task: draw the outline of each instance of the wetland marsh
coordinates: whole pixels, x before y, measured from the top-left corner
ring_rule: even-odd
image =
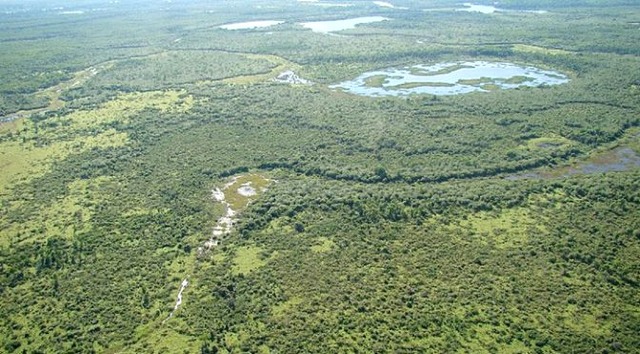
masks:
[[[640,159],[640,56],[639,7],[627,0],[507,1],[466,5],[452,0],[422,2],[410,0],[371,1],[269,0],[110,1],[78,0],[64,8],[53,0],[0,0],[0,169],[0,353],[385,353],[630,353],[639,347]]]
[[[329,86],[332,88],[359,95],[376,97],[385,96],[404,96],[414,94],[449,95],[463,94],[473,92],[487,92],[498,89],[513,89],[523,87],[533,87],[559,85],[569,82],[569,78],[565,75],[554,71],[544,70],[530,66],[522,66],[510,63],[498,62],[474,61],[476,62],[456,62],[440,63],[432,65],[418,65],[402,68],[392,68],[367,72],[359,76],[356,79]]]

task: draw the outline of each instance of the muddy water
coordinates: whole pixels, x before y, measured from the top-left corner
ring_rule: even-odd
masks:
[[[574,166],[559,167],[551,170],[541,171],[535,171],[514,175],[507,176],[505,179],[510,180],[533,179],[546,179],[562,177],[567,177],[577,175],[584,175],[611,172],[622,172],[640,168],[640,156],[632,149],[628,147],[619,147],[587,161],[581,162]]]

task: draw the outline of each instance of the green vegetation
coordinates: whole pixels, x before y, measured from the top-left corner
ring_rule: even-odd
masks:
[[[409,72],[413,75],[428,76],[442,75],[447,74],[463,69],[468,68],[472,68],[471,66],[460,64],[454,64],[456,65],[451,65],[435,71],[425,71],[418,67],[411,67]]]
[[[562,55],[571,54],[571,52],[564,50],[559,49],[547,48],[537,46],[522,44],[513,44],[513,50],[516,51],[532,53],[539,53],[547,55]]]
[[[426,86],[431,87],[450,87],[455,85],[443,82],[407,82],[409,83],[405,83],[394,86],[389,87],[389,88],[396,89],[409,89],[418,87],[422,87]]]
[[[449,0],[429,2],[440,11],[423,11],[424,1],[396,0],[393,4],[410,10],[386,9],[367,2],[339,9],[283,0],[124,2],[77,1],[60,10],[49,1],[9,1],[0,3],[0,231],[0,353],[16,353],[316,353],[321,352],[630,353],[640,346],[640,168],[640,56],[637,5],[631,1],[506,1],[499,6],[549,13],[501,12],[490,15],[446,10],[459,5]],[[511,61],[568,74],[569,84],[457,95],[369,98],[331,90],[328,86],[380,68],[404,67],[427,62]],[[338,35],[313,34],[295,23],[371,15],[389,16],[391,21],[362,25]],[[264,19],[285,20],[278,27],[229,32],[218,28],[219,24]],[[316,84],[291,86],[271,80],[287,69]],[[205,246],[221,221],[233,224],[217,246]],[[235,215],[211,196],[219,188]],[[379,88],[387,78],[375,75],[365,84]],[[179,289],[186,278],[189,282],[175,311]],[[480,80],[474,84],[492,89],[491,82]]]
[[[383,87],[383,85],[387,79],[387,75],[374,75],[365,79],[365,85],[369,87]]]
[[[269,185],[270,181],[263,176],[255,174],[248,174],[235,177],[231,182],[227,184],[223,190],[225,195],[225,199],[229,204],[233,210],[244,210],[251,201],[255,199],[266,190]],[[242,194],[240,190],[244,186],[251,188],[253,195]]]
[[[511,84],[522,84],[529,81],[533,81],[534,79],[524,76],[515,76],[508,79],[504,80],[504,83]]]
[[[499,90],[502,88],[498,85],[494,84],[484,84],[480,86],[483,90],[490,91],[494,91]]]
[[[201,83],[246,75],[257,74],[265,72],[270,72],[274,65],[271,61],[263,59],[250,59],[241,54],[228,53],[217,51],[186,50],[176,52],[168,51],[137,59],[132,59],[118,62],[111,69],[100,72],[88,86],[92,88],[113,88],[125,91],[143,91],[169,88],[191,83]]]
[[[571,144],[570,140],[560,136],[556,136],[554,137],[545,137],[535,138],[530,140],[526,142],[527,149],[550,149],[562,147]]]
[[[318,244],[311,246],[311,250],[314,252],[318,253],[322,253],[329,252],[335,245],[335,244],[332,240],[325,237],[321,237],[317,239]]]
[[[458,81],[459,84],[468,85],[473,85],[473,86],[485,84],[484,87],[487,84],[490,84],[494,82],[494,79],[487,77],[481,77],[483,78],[473,79],[462,79]]]
[[[261,248],[254,246],[246,246],[244,247],[240,247],[236,249],[236,254],[234,258],[234,264],[231,269],[231,273],[235,275],[242,274],[246,274],[263,266],[267,263],[264,260],[260,258]]]

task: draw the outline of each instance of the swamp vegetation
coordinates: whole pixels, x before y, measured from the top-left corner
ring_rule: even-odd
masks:
[[[251,0],[229,1],[177,0],[170,2],[85,0],[74,2],[8,0],[0,3],[0,326],[0,353],[379,353],[634,353],[640,344],[640,9],[634,0],[502,1],[498,13],[455,11],[462,6],[453,1],[392,0],[393,8],[368,1],[337,1]],[[563,84],[503,89],[484,76],[466,84],[483,85],[484,91],[456,95],[358,96],[331,87],[372,71],[465,62],[506,63],[556,72],[568,78]],[[317,33],[299,24],[363,17],[388,18],[332,33]],[[278,20],[273,26],[228,30],[219,26],[235,23]],[[273,80],[288,69],[314,84],[287,84]],[[214,247],[205,246],[222,221],[225,232]],[[385,76],[369,77],[365,86],[383,88]],[[503,79],[514,85],[529,82],[525,75]],[[179,292],[182,301],[170,318]]]

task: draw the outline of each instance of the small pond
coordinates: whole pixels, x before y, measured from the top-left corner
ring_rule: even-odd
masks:
[[[402,96],[414,94],[453,95],[475,92],[486,92],[501,89],[512,89],[520,87],[535,87],[543,85],[557,85],[567,83],[569,80],[567,76],[557,72],[531,67],[520,66],[512,63],[498,62],[475,61],[473,62],[451,62],[432,65],[418,65],[402,68],[392,68],[368,72],[361,75],[353,80],[340,83],[328,87],[359,95],[376,97],[387,96]]]
[[[378,22],[390,20],[388,18],[379,16],[371,16],[369,17],[360,17],[341,20],[327,21],[305,22],[299,24],[304,27],[310,29],[314,32],[327,34],[331,32],[335,32],[355,28],[357,25],[362,24]]]
[[[235,23],[227,24],[219,26],[219,28],[230,30],[248,29],[268,27],[284,23],[284,21],[262,20],[264,21],[254,21]]]
[[[505,179],[510,180],[533,179],[547,179],[561,177],[567,177],[575,175],[585,175],[612,172],[619,172],[628,171],[640,168],[640,156],[632,149],[628,147],[620,147],[613,150],[599,154],[585,161],[583,161],[573,166],[564,166],[556,167],[550,170],[540,169],[529,172],[507,176]]]

